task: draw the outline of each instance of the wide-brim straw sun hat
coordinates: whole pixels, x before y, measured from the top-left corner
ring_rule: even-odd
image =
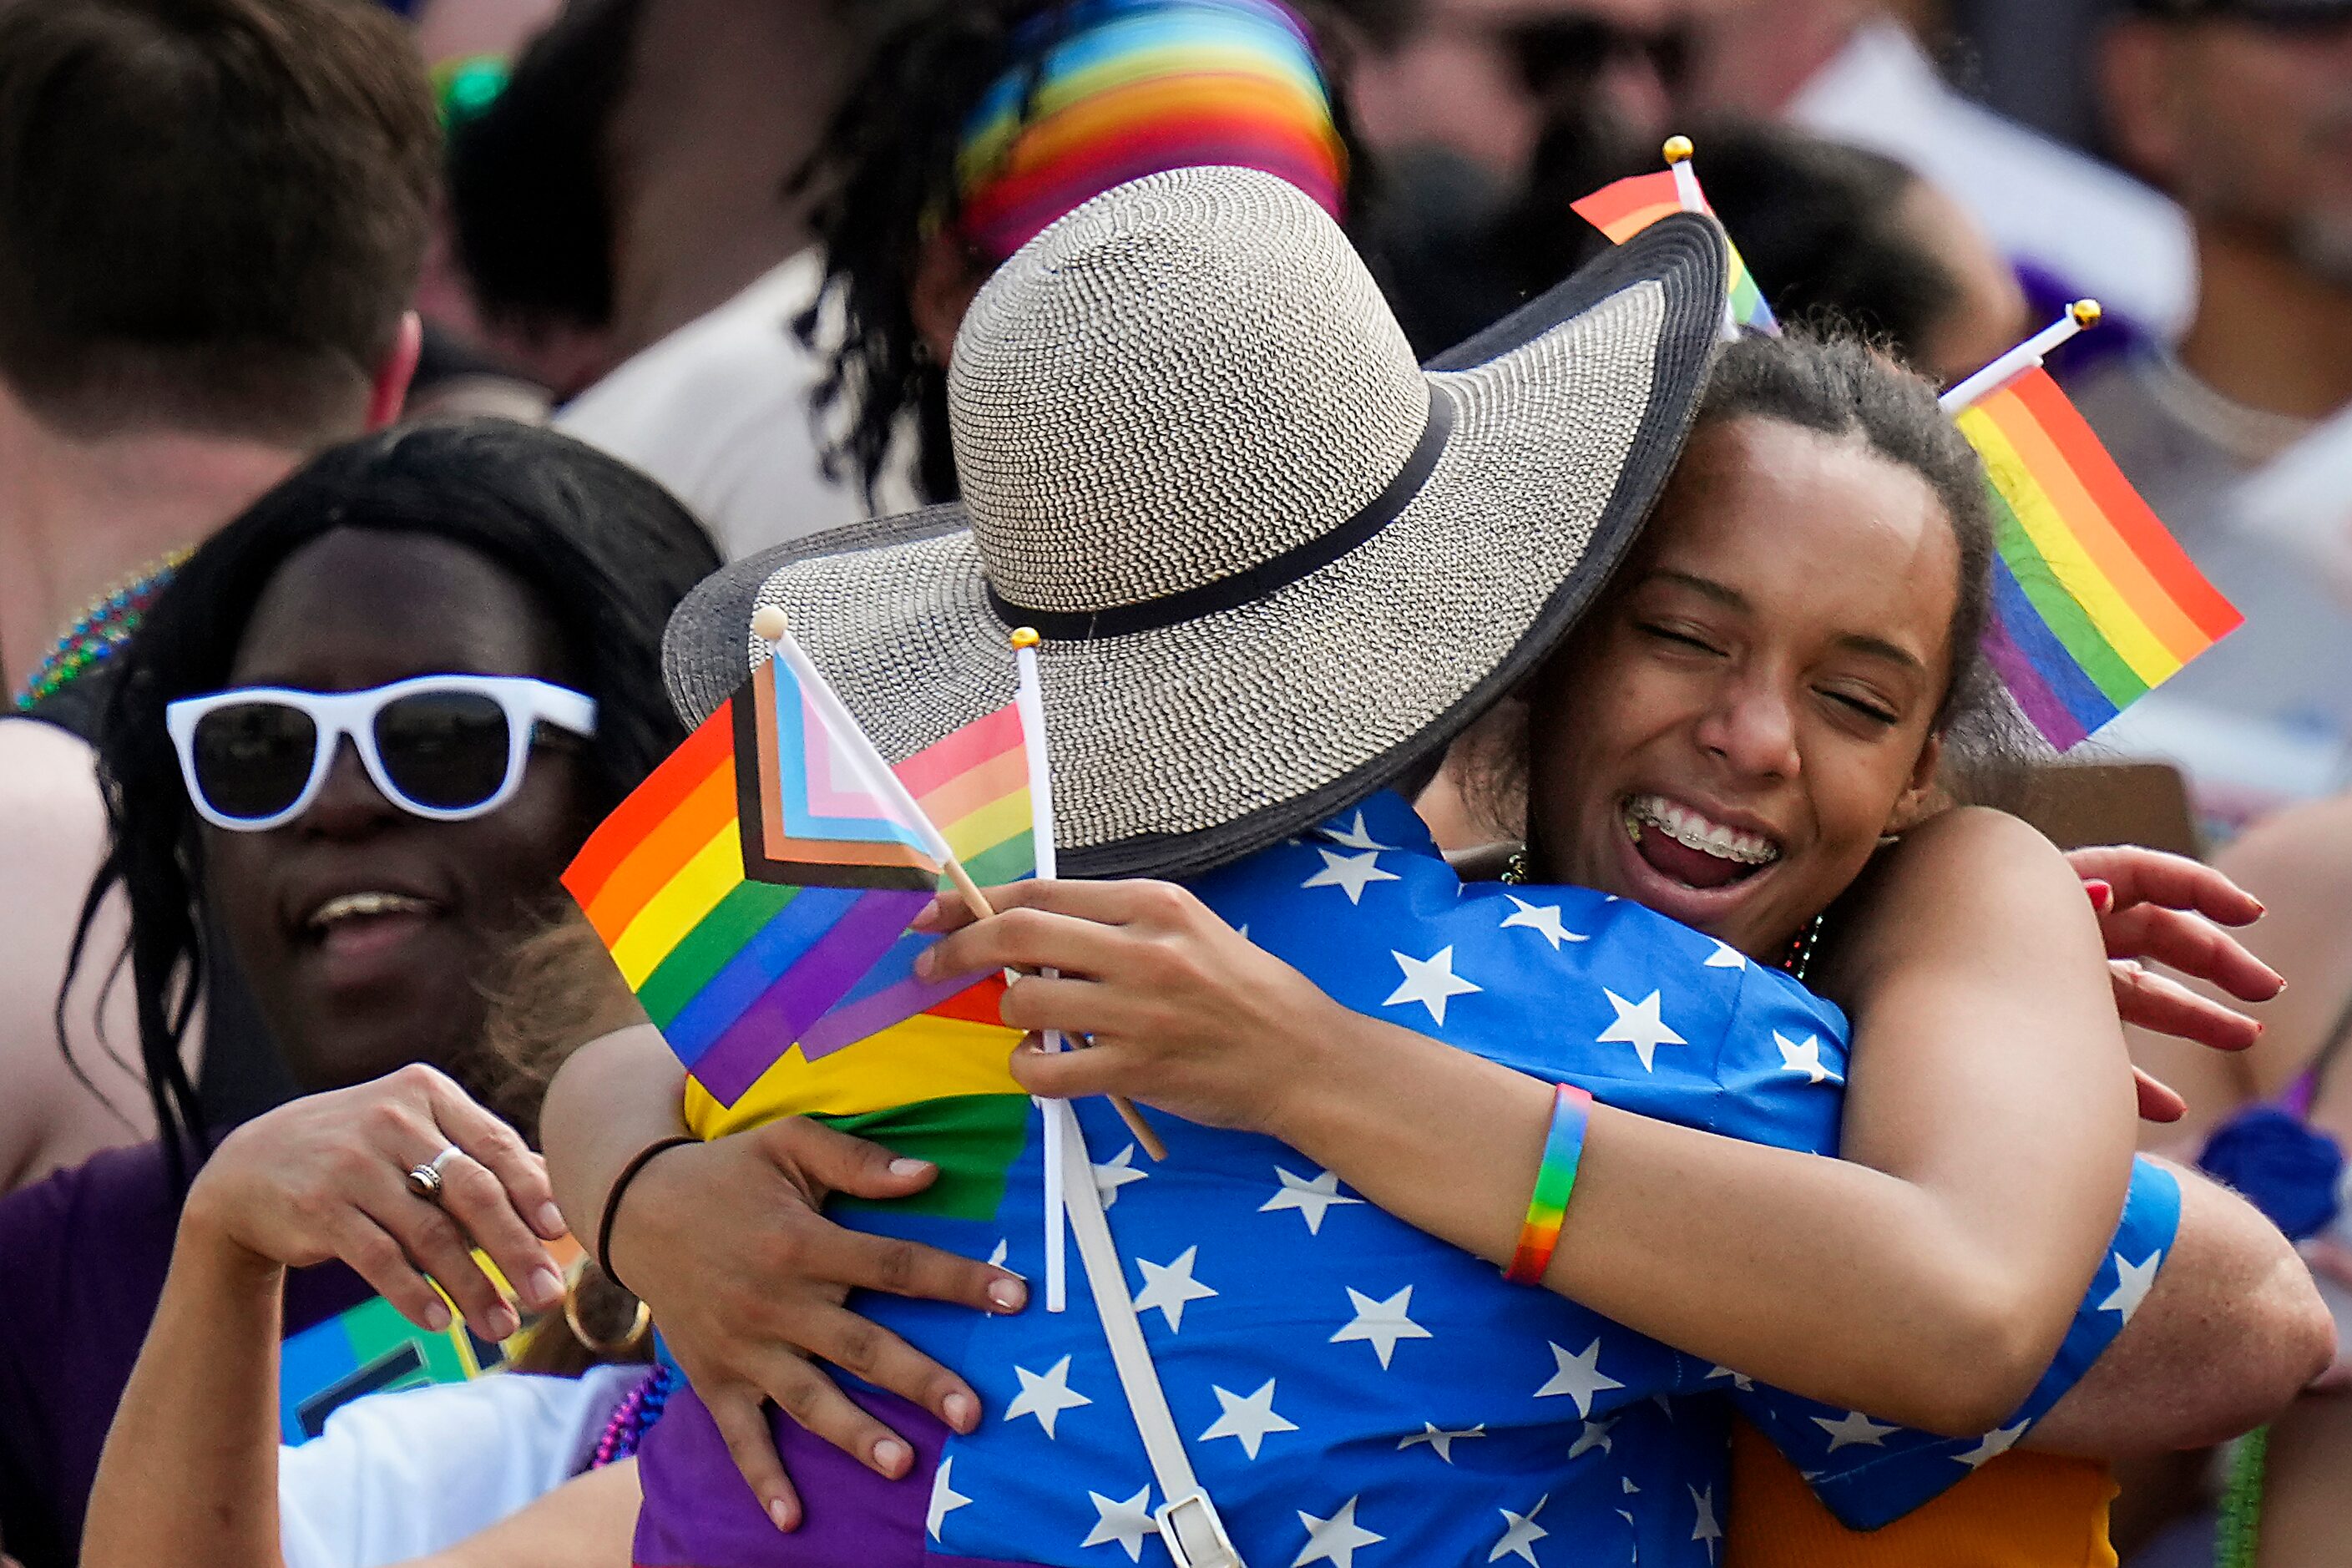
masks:
[[[1589,602],[1652,510],[1689,431],[1724,318],[1726,246],[1710,219],[1667,218],[1423,371],[1363,264],[1329,216],[1280,179],[1222,166],[1156,174],[1091,199],[1024,246],[977,294],[954,346],[948,395],[963,502],[835,531],[736,563],[696,590],[673,617],[664,652],[673,699],[691,723],[715,710],[768,653],[749,625],[757,606],[774,605],[887,759],[896,763],[1007,703],[1016,687],[1012,631],[1036,629],[1061,871],[1065,876],[1195,875],[1297,832],[1389,783],[1520,682]]]

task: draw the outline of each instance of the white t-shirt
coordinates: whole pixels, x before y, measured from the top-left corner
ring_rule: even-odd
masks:
[[[651,1368],[628,1364],[593,1367],[578,1379],[501,1373],[467,1382],[362,1397],[335,1411],[315,1440],[280,1451],[278,1489],[282,1548],[287,1568],[376,1568],[446,1549],[503,1520],[583,1471],[615,1409]]]
[[[823,473],[819,439],[812,425],[810,395],[824,371],[823,355],[802,342],[793,324],[816,297],[822,281],[821,254],[810,247],[777,267],[727,302],[640,352],[572,401],[553,417],[554,427],[625,460],[657,479],[700,518],[730,561],[866,517],[869,510],[854,474],[834,481]],[[915,503],[910,489],[886,477],[885,510],[910,510]]]
[[[1843,50],[1810,79],[1787,107],[1788,119],[1820,134],[1879,152],[1906,164],[1968,208],[2009,258],[2042,272],[2074,297],[2091,296],[2160,341],[2176,341],[2190,318],[2197,287],[2193,240],[2187,218],[2168,198],[2127,175],[1969,100],[1947,86],[1911,35],[1893,21],[1878,20],[1860,27]]]

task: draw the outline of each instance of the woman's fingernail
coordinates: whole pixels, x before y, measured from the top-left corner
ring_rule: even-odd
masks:
[[[532,1270],[528,1282],[530,1298],[540,1310],[551,1309],[561,1303],[563,1298],[564,1289],[561,1276],[551,1268],[541,1267]]]
[[[969,1434],[977,1424],[979,1411],[976,1398],[967,1394],[960,1392],[949,1394],[943,1402],[944,1417],[950,1426],[960,1434]]]
[[[2113,889],[2109,883],[2099,879],[2090,879],[2084,884],[2090,900],[2096,910],[2103,913],[2107,911],[2113,901]]]
[[[891,1175],[904,1178],[916,1176],[928,1173],[932,1167],[929,1162],[909,1157],[898,1157],[889,1162],[888,1171]]]
[[[767,1506],[767,1512],[772,1521],[780,1531],[790,1532],[797,1526],[797,1516],[792,1505],[785,1500],[780,1498],[771,1500]]]
[[[902,1442],[894,1438],[886,1438],[876,1443],[872,1451],[875,1468],[887,1478],[896,1479],[902,1474],[912,1458],[911,1450]]]
[[[988,1299],[1001,1310],[1008,1313],[1020,1311],[1025,1305],[1027,1298],[1027,1286],[1017,1279],[999,1278],[992,1282],[987,1289]]]
[[[569,1226],[560,1208],[552,1201],[541,1205],[537,1213],[536,1223],[542,1236],[548,1239],[554,1239],[565,1234]]]
[[[425,1317],[428,1329],[436,1333],[446,1331],[451,1324],[451,1318],[448,1309],[437,1300],[427,1306]]]

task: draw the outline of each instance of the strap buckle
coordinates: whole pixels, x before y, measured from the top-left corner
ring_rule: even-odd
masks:
[[[1153,1517],[1161,1538],[1174,1561],[1175,1568],[1247,1568],[1234,1546],[1211,1500],[1203,1490],[1195,1490],[1160,1507]]]

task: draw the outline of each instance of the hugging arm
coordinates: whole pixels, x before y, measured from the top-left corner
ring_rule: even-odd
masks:
[[[294,1101],[236,1130],[213,1152],[184,1204],[163,1299],[107,1438],[94,1486],[81,1560],[87,1568],[144,1568],[162,1562],[191,1568],[252,1568],[282,1563],[278,1501],[279,1305],[286,1268],[342,1257],[410,1321],[437,1332],[450,1325],[449,1310],[427,1277],[457,1300],[476,1333],[497,1340],[514,1332],[519,1319],[468,1253],[478,1245],[536,1308],[561,1301],[561,1282],[541,1241],[562,1234],[540,1164],[516,1134],[435,1070],[418,1065],[366,1085]],[[445,1204],[438,1210],[406,1192],[404,1174],[452,1143],[463,1153],[444,1165]]]
[[[2242,1198],[2193,1172],[2170,1167],[2181,1191],[2179,1233],[2152,1288],[2114,1344],[2033,1430],[2027,1447],[2091,1458],[2114,1458],[2208,1446],[2237,1436],[2277,1414],[2327,1364],[2334,1347],[2333,1326],[2305,1265],[2275,1226]]]
[[[1824,1161],[1597,1106],[1549,1286],[1668,1343],[1801,1393],[1940,1433],[1983,1433],[2014,1408],[2050,1363],[2116,1224],[2130,1161],[2133,1097],[2095,926],[2073,874],[2038,834],[1990,813],[1953,813],[1916,832],[1866,902],[1902,918],[1872,919],[1843,947],[1859,1066],[1847,1100],[1848,1158]],[[1009,1024],[1093,1035],[1096,1049],[1054,1056],[1025,1047],[1014,1058],[1024,1086],[1054,1096],[1123,1092],[1205,1121],[1265,1131],[1293,1145],[1400,1218],[1499,1264],[1512,1254],[1551,1110],[1549,1085],[1334,1004],[1289,967],[1244,942],[1182,890],[1161,885],[1055,883],[1004,889],[1011,912],[955,932],[935,951],[941,970],[1058,967],[1067,978],[1019,980],[1003,1004]]]

